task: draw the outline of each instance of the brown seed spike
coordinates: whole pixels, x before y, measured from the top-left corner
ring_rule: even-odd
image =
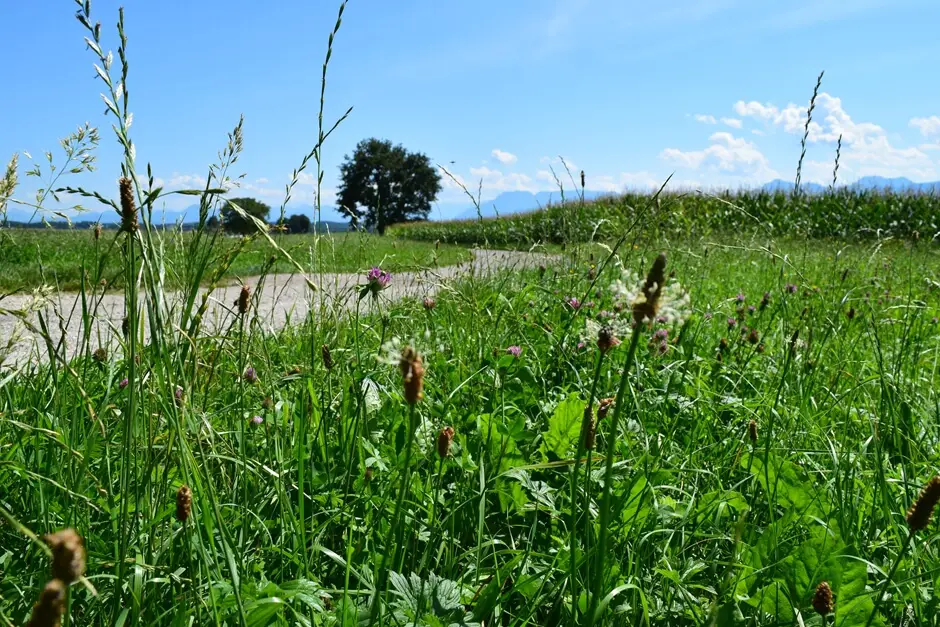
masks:
[[[34,606],[30,619],[25,627],[60,627],[66,594],[66,585],[59,579],[49,580],[41,592],[38,600]]]
[[[403,379],[405,401],[413,405],[423,398],[423,378],[425,373],[420,356],[415,349],[410,346],[406,346],[402,352],[399,364]]]
[[[192,498],[192,493],[190,488],[186,485],[182,485],[177,492],[176,503],[176,516],[179,521],[185,523],[191,514]]]
[[[443,459],[447,457],[454,435],[454,429],[448,425],[442,429],[439,433],[437,441],[437,452],[440,458]]]
[[[249,311],[250,287],[247,285],[242,285],[239,296],[236,302],[239,314],[244,315]]]
[[[912,533],[919,531],[927,527],[930,523],[933,511],[940,500],[940,475],[933,477],[926,485],[921,492],[918,498],[907,512],[906,520]]]
[[[750,440],[752,444],[756,444],[758,436],[758,427],[756,421],[752,419],[749,423],[748,428],[748,435]]]
[[[812,601],[813,609],[823,617],[833,612],[833,596],[831,588],[827,581],[821,581],[817,587]]]
[[[661,253],[654,262],[642,287],[643,299],[636,302],[633,306],[633,316],[637,325],[641,324],[646,321],[651,321],[655,319],[659,306],[659,302],[665,280],[666,257],[665,253]]]
[[[128,233],[135,233],[138,229],[138,219],[131,178],[123,177],[119,181],[119,186],[121,209],[121,231]]]
[[[59,579],[67,584],[76,580],[84,574],[85,568],[85,552],[82,539],[73,529],[67,528],[53,534],[46,535],[44,539],[52,552],[52,573],[54,578]]]

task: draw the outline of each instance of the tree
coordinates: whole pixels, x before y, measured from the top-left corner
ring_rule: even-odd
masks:
[[[298,234],[307,233],[310,231],[311,221],[308,216],[301,214],[295,214],[288,217],[286,224],[288,232],[292,234]]]
[[[400,145],[394,145],[389,141],[372,138],[359,142],[352,156],[345,156],[345,162],[340,166],[341,180],[338,197],[338,202],[350,216],[354,227],[361,221],[367,230],[375,229],[382,235],[389,225],[399,222],[427,219],[432,203],[441,189],[440,176],[425,154],[409,152]]]
[[[218,215],[211,215],[206,222],[206,228],[211,231],[218,230],[220,223]]]
[[[266,223],[271,207],[253,198],[237,198],[225,203],[221,211],[222,225],[225,231],[230,233],[245,234],[253,233],[258,229],[253,222],[242,217],[230,204],[235,203],[246,213]]]

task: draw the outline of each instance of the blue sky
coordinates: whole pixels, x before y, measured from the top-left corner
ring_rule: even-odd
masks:
[[[940,6],[933,0],[794,0],[787,2],[700,0],[641,2],[622,0],[400,0],[350,0],[335,44],[327,80],[327,123],[352,106],[354,111],[324,146],[324,205],[333,203],[339,163],[361,138],[378,136],[427,154],[488,199],[508,190],[554,190],[550,169],[562,155],[575,170],[585,169],[588,188],[610,190],[654,186],[673,173],[675,187],[743,187],[794,176],[807,103],[819,70],[826,70],[810,139],[803,180],[829,181],[837,136],[844,135],[840,177],[846,183],[865,175],[906,176],[917,181],[940,180],[940,82],[935,80],[940,54]],[[245,151],[235,170],[246,175],[240,195],[253,195],[277,207],[291,172],[314,144],[322,62],[339,3],[325,0],[280,0],[262,3],[239,0],[127,2],[130,110],[139,172],[151,162],[156,176],[170,189],[198,185],[242,113],[245,117]],[[120,153],[98,94],[102,91],[71,2],[42,0],[7,5],[0,32],[7,59],[6,96],[0,105],[0,159],[22,150],[36,158],[85,121],[100,128],[99,172],[75,176],[71,182],[114,196]],[[105,47],[116,50],[117,1],[94,0],[91,15],[103,24]],[[434,217],[448,217],[467,207],[459,188],[446,184]],[[312,178],[304,178],[294,195],[298,203],[313,202]],[[22,177],[17,197],[29,197],[37,181]],[[176,196],[165,207],[176,210],[192,200]],[[21,173],[31,162],[21,155]]]

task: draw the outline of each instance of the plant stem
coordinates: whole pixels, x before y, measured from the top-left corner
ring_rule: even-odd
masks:
[[[615,402],[614,410],[605,444],[607,448],[605,463],[604,483],[600,513],[600,523],[597,559],[586,625],[590,627],[594,626],[595,612],[599,601],[603,579],[611,504],[612,478],[612,469],[620,418],[623,411],[625,393],[628,384],[630,366],[634,360],[642,326],[638,324],[634,327]]]

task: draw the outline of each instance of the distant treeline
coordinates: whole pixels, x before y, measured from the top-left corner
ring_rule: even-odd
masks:
[[[99,222],[86,220],[69,222],[62,220],[36,221],[28,222],[9,220],[11,221],[0,222],[0,227],[22,229],[41,229],[72,230],[93,229]],[[330,232],[344,232],[350,230],[349,224],[343,222],[324,221],[317,224],[317,231],[321,233]],[[192,231],[198,227],[198,222],[188,222],[183,224],[171,223],[153,223],[152,228],[156,230],[173,230]],[[103,230],[117,230],[120,224],[116,223],[100,223]]]
[[[795,195],[784,191],[755,191],[708,194],[696,192],[663,194],[654,199],[650,194],[632,193],[583,202],[574,201],[530,212],[490,218],[445,222],[419,222],[396,225],[389,232],[403,238],[461,244],[523,245],[615,239],[633,226],[644,233],[675,237],[699,237],[711,234],[753,232],[775,236],[861,238],[891,236],[903,238],[934,237],[940,228],[940,195],[932,193],[904,193],[842,189],[831,193]]]

